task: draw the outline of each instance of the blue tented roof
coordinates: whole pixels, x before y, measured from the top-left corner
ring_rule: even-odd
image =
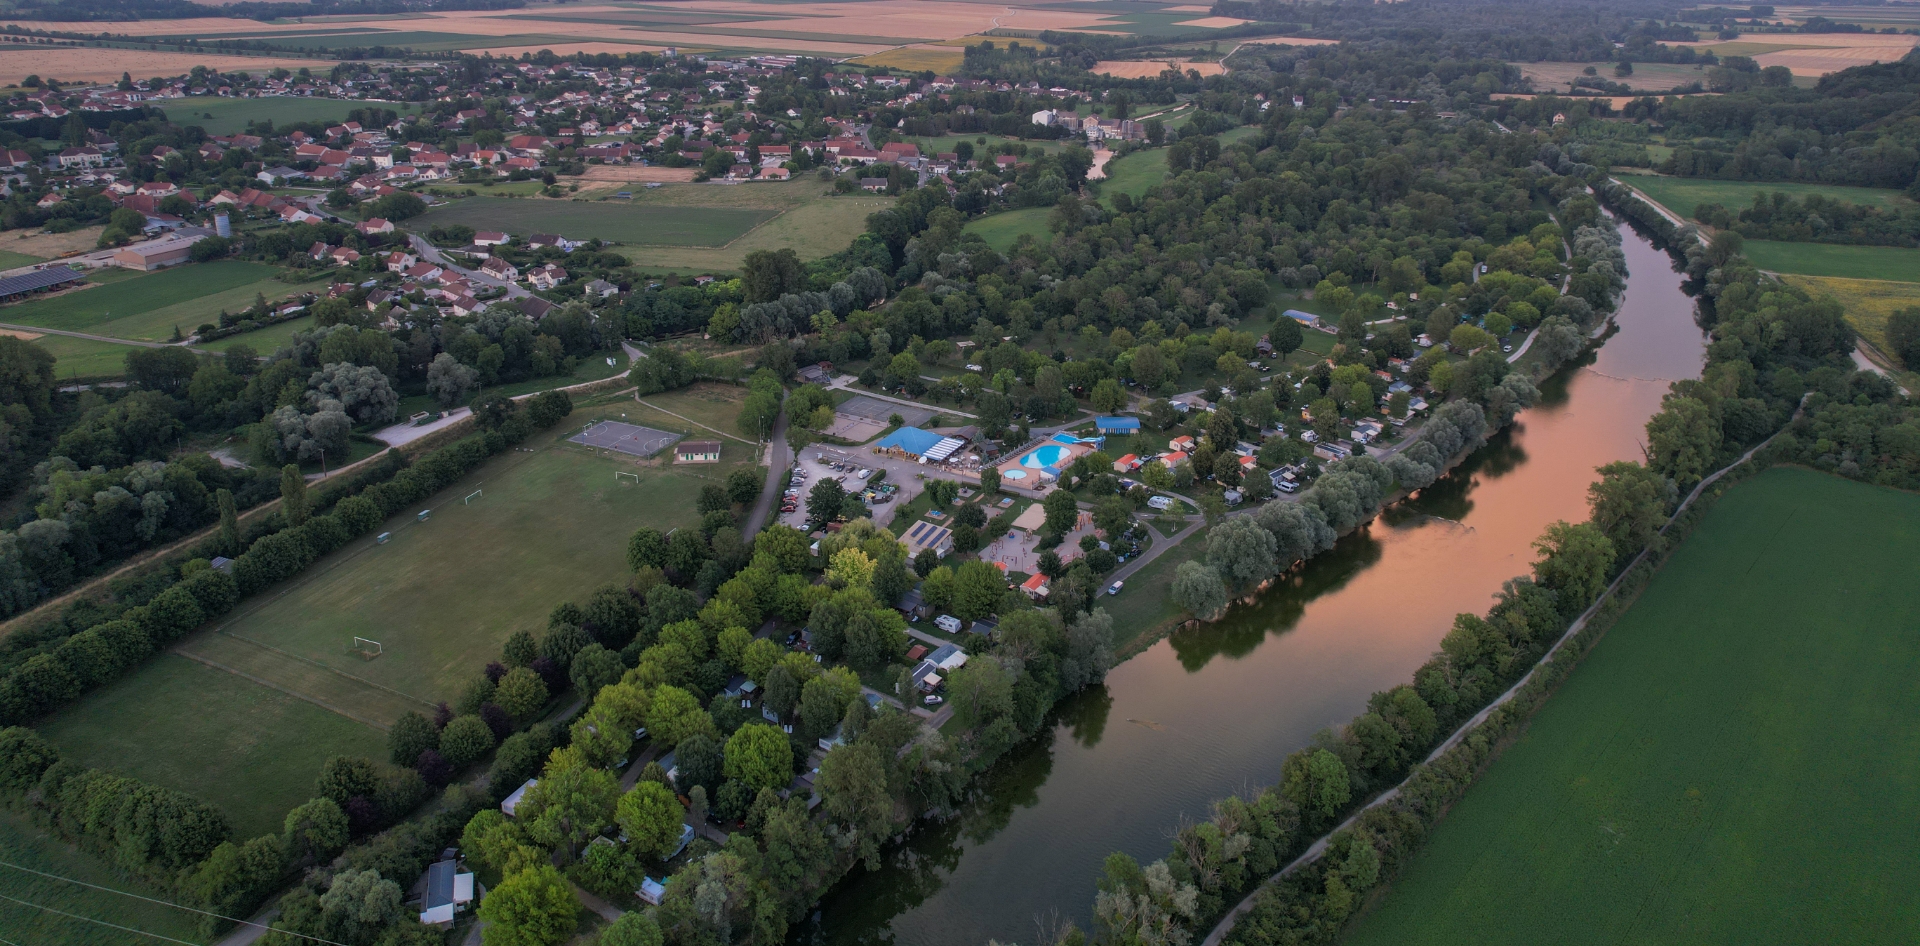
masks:
[[[942,441],[942,435],[915,427],[902,427],[878,442],[875,446],[882,449],[897,448],[918,456],[924,455]]]
[[[1307,324],[1316,324],[1319,320],[1319,316],[1295,309],[1286,309],[1283,314],[1288,317]]]
[[[1095,418],[1096,428],[1102,431],[1123,430],[1136,431],[1141,428],[1141,419],[1134,417],[1105,416]]]

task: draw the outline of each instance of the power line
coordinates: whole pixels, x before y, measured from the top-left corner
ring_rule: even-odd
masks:
[[[58,915],[162,940],[187,946],[200,946],[191,942],[172,938],[166,936],[62,911],[57,909],[0,894],[0,900],[4,900]]]
[[[167,900],[163,900],[103,886],[72,878],[45,872],[0,860],[0,867],[5,867],[46,878],[74,884],[122,896],[233,922],[245,926],[256,927],[264,931],[269,930],[268,926],[248,920],[223,915],[187,906]],[[347,945],[289,930],[282,929],[275,932],[329,946],[345,946]]]

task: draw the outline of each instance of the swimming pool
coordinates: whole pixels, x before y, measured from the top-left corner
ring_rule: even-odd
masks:
[[[1068,457],[1070,452],[1066,447],[1053,444],[1045,444],[1035,448],[1020,460],[1022,466],[1034,469],[1041,469],[1058,466]]]

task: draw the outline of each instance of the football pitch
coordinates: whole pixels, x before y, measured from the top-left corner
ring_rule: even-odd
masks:
[[[1920,590],[1912,566],[1920,556],[1920,497],[1799,469],[1775,469],[1730,491],[1519,737],[1433,831],[1428,844],[1345,938],[1347,944],[1912,943],[1920,939],[1920,851],[1911,828],[1920,821]]]

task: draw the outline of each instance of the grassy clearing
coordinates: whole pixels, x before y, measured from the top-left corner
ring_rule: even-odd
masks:
[[[151,273],[109,270],[90,275],[88,281],[102,283],[86,289],[27,301],[0,309],[0,321],[141,340],[160,341],[170,338],[176,325],[187,334],[203,322],[214,321],[221,307],[233,312],[252,304],[257,293],[273,297],[289,295],[293,287],[272,278],[278,271],[272,267],[239,261],[186,265]]]
[[[400,112],[404,104],[292,97],[239,99],[212,97],[198,97],[171,101],[165,107],[168,120],[184,126],[199,125],[209,134],[219,135],[244,132],[250,122],[270,120],[278,125],[309,121],[318,122],[343,122],[351,110],[370,107],[386,107]],[[349,45],[370,45],[364,34]]]
[[[201,942],[192,913],[11,870],[0,870],[0,894],[76,914],[188,942]],[[0,848],[8,862],[39,871],[153,898],[164,898],[164,893],[131,883],[93,857],[46,833],[22,815],[5,811],[0,814]],[[45,946],[89,946],[103,942],[104,927],[0,900],[0,929],[10,941]]]
[[[270,355],[280,347],[290,344],[294,334],[313,329],[315,320],[313,316],[305,316],[261,329],[230,336],[197,346],[217,351],[224,351],[237,345],[248,345],[261,355]]]
[[[1912,712],[1920,639],[1906,631],[1920,621],[1920,598],[1909,565],[1920,552],[1920,497],[1799,470],[1770,471],[1727,494],[1632,608],[1540,712],[1529,729],[1456,806],[1377,907],[1346,937],[1349,944],[1467,943],[1778,942],[1913,943],[1920,935],[1920,908],[1910,893],[1920,877],[1910,832],[1888,829],[1920,819],[1920,720]]]
[[[42,261],[42,257],[4,250],[0,250],[0,270],[29,266]]]
[[[125,374],[125,356],[135,348],[123,344],[55,335],[42,335],[31,343],[55,355],[55,376],[62,380],[81,378],[105,378],[118,377]]]
[[[1102,593],[1100,601],[1114,617],[1115,652],[1130,653],[1136,639],[1156,628],[1183,615],[1183,611],[1163,589],[1170,587],[1175,570],[1183,563],[1201,556],[1205,546],[1196,535],[1180,545],[1162,552],[1160,556],[1127,579],[1120,595],[1109,597]],[[1156,545],[1172,542],[1171,538],[1156,531],[1154,541]],[[1170,525],[1175,534],[1185,524]]]
[[[1788,282],[1815,294],[1831,295],[1842,303],[1849,323],[1880,351],[1888,351],[1885,335],[1886,320],[1894,310],[1920,305],[1920,283],[1791,275],[1783,277]]]
[[[544,630],[547,613],[562,600],[581,599],[597,586],[625,578],[624,546],[630,534],[642,525],[665,529],[697,523],[694,505],[701,485],[721,479],[736,465],[751,461],[746,450],[733,451],[727,462],[691,468],[640,465],[630,458],[605,457],[550,436],[531,453],[508,453],[418,506],[434,512],[427,523],[416,522],[411,507],[380,526],[394,536],[386,546],[364,537],[329,557],[281,589],[267,594],[222,627],[224,631],[424,700],[453,699],[478,667],[514,630]],[[382,641],[386,655],[370,662],[347,653],[354,635]],[[595,417],[617,417],[626,404],[576,412],[562,427],[570,434]],[[322,698],[348,699],[357,687],[316,679]],[[616,484],[614,471],[640,472],[641,486]],[[462,499],[478,488],[483,494],[467,506]]]
[[[1021,235],[1030,234],[1043,243],[1050,241],[1052,235],[1047,223],[1053,208],[1045,207],[1035,207],[1001,212],[976,219],[966,225],[965,230],[977,234],[991,246],[1002,253],[1009,250]]]
[[[1114,194],[1125,193],[1138,200],[1164,179],[1166,172],[1165,153],[1158,150],[1147,150],[1130,154],[1111,162],[1107,166],[1108,177],[1100,186],[1101,193],[1110,203]]]
[[[792,249],[803,260],[817,259],[845,249],[865,228],[868,215],[892,206],[895,199],[868,195],[824,197],[817,180],[782,184],[756,184],[714,189],[706,185],[668,185],[645,193],[655,200],[671,199],[675,188],[686,190],[702,188],[731,192],[735,200],[781,200],[790,208],[724,246],[707,248],[654,245],[627,248],[624,252],[633,262],[651,272],[720,273],[739,271],[747,254],[757,250]],[[723,195],[711,195],[708,200],[719,200]]]
[[[1751,240],[1745,242],[1745,253],[1757,268],[1773,272],[1857,280],[1911,281],[1920,278],[1920,248],[1884,247]]]
[[[1796,198],[1814,194],[1852,203],[1877,206],[1886,209],[1897,209],[1912,204],[1899,190],[1785,182],[1728,181],[1636,174],[1622,176],[1622,180],[1684,218],[1690,218],[1700,203],[1718,203],[1735,212],[1751,207],[1756,193],[1784,192]]]
[[[1568,83],[1584,76],[1584,68],[1594,67],[1599,78],[1629,86],[1634,91],[1662,92],[1694,83],[1704,84],[1707,78],[1703,68],[1682,64],[1634,63],[1633,75],[1618,78],[1614,73],[1615,64],[1611,62],[1585,63],[1562,62],[1512,63],[1521,70],[1524,77],[1534,82],[1535,88],[1542,92],[1566,92]]]
[[[682,390],[647,396],[645,399],[649,404],[734,436],[744,437],[737,428],[737,419],[747,391],[738,386],[710,383],[701,383]]]
[[[591,239],[639,245],[714,247],[726,245],[776,215],[775,209],[683,207],[605,202],[505,199],[479,197],[456,201],[416,219],[415,230],[450,224],[499,227],[516,234],[549,232],[580,240]]]
[[[312,796],[314,779],[326,758],[340,754],[385,757],[384,733],[287,694],[169,652],[154,659],[126,677],[61,710],[37,728],[67,756],[94,767],[120,772],[191,794],[221,807],[231,817],[238,837],[278,831],[287,811]]]

